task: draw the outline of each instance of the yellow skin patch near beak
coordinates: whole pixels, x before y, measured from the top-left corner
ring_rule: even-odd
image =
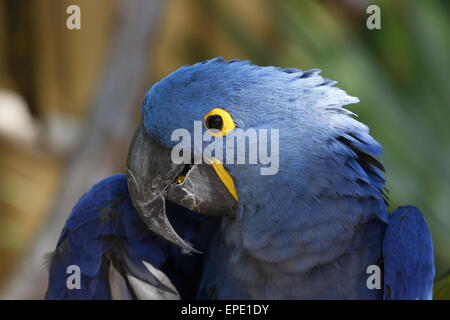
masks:
[[[235,188],[233,179],[229,173],[226,170],[221,162],[217,159],[213,159],[212,161],[211,159],[211,164],[213,167],[217,175],[224,185],[234,198],[238,201],[238,197],[236,188]]]
[[[208,130],[207,132],[213,136],[218,137],[223,137],[230,131],[237,127],[236,126],[231,116],[227,111],[220,108],[216,108],[208,112],[204,117],[204,122],[205,126]],[[212,129],[208,128],[208,118],[214,116],[219,117],[221,118],[222,126],[220,129]]]
[[[204,116],[204,124],[207,132],[213,136],[217,137],[221,137],[225,136],[228,132],[236,128],[236,126],[230,114],[226,110],[219,108],[215,108]],[[208,159],[213,167],[217,175],[227,189],[236,200],[238,200],[237,192],[235,187],[233,179],[229,173],[225,169],[223,165],[220,160],[216,159]]]

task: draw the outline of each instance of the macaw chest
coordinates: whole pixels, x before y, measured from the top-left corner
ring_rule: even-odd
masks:
[[[325,249],[321,252],[313,253],[298,248],[298,254],[292,254],[296,248],[280,248],[276,249],[272,246],[255,250],[250,250],[238,245],[225,236],[229,230],[223,229],[212,244],[210,252],[215,254],[209,254],[205,266],[207,271],[202,281],[203,293],[203,298],[216,299],[381,299],[383,294],[381,278],[374,282],[374,267],[382,268],[382,258],[381,245],[359,246],[333,258],[332,253]]]

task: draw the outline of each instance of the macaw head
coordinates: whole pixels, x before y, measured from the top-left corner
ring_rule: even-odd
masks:
[[[128,179],[131,197],[137,209],[150,229],[190,252],[194,249],[176,234],[165,214],[164,203],[165,199],[202,214],[238,217],[265,207],[274,207],[290,201],[287,194],[297,194],[308,193],[314,196],[313,176],[320,176],[327,180],[326,173],[330,168],[328,158],[343,152],[332,142],[342,136],[355,143],[367,142],[376,149],[380,147],[369,137],[367,127],[350,117],[351,113],[341,106],[360,101],[334,86],[335,82],[320,76],[320,70],[305,71],[272,67],[261,67],[239,60],[226,61],[217,58],[190,66],[184,66],[155,84],[146,95],[142,107],[142,122],[130,148],[128,162]],[[264,221],[264,216],[258,216],[259,221]]]

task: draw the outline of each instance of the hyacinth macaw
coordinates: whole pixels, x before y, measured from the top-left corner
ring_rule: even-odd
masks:
[[[383,166],[374,158],[382,153],[381,145],[371,137],[367,128],[342,106],[360,101],[335,86],[336,82],[319,76],[320,70],[305,71],[252,65],[248,61],[215,59],[182,67],[154,85],[146,95],[142,107],[142,120],[129,150],[127,172],[104,179],[92,187],[74,206],[50,260],[47,299],[393,299],[431,299],[434,274],[433,247],[429,230],[421,212],[413,206],[401,207],[389,214],[385,196]],[[266,164],[203,163],[199,164],[173,163],[170,150],[177,144],[170,136],[179,127],[193,133],[193,121],[203,121],[206,130],[217,129],[214,140],[233,134],[234,128],[279,129],[279,169],[276,174],[262,175],[259,169]],[[381,286],[368,288],[369,266],[378,266],[382,272]],[[71,264],[80,269],[80,288],[68,288],[67,281]],[[202,150],[194,149],[189,159]]]

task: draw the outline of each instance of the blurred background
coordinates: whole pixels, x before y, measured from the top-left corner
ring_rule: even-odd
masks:
[[[153,83],[179,67],[217,56],[250,60],[257,64],[305,69],[320,68],[323,76],[339,81],[338,86],[361,99],[361,103],[348,107],[370,126],[372,135],[384,146],[385,156],[381,159],[386,168],[391,209],[404,204],[416,204],[425,214],[433,235],[437,268],[435,298],[450,299],[450,120],[450,2],[445,0],[366,1],[362,0],[203,0],[95,0],[0,0],[0,299],[40,299],[47,288],[43,254],[53,249],[68,213],[81,194],[99,179],[124,170],[127,148],[139,118],[140,102]],[[367,6],[377,4],[381,9],[381,30],[370,30],[366,28]],[[77,4],[81,10],[81,30],[69,30],[66,26],[67,6]]]

